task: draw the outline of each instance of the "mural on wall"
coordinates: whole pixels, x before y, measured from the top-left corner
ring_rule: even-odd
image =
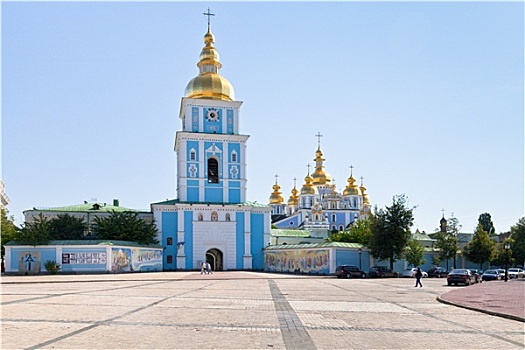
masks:
[[[162,271],[162,252],[160,249],[128,248],[112,248],[112,261],[111,270],[117,272],[149,271]]]
[[[272,251],[265,251],[265,271],[270,272],[290,272],[305,273],[328,274],[330,261],[328,248],[321,250],[308,250]]]
[[[70,265],[79,264],[106,264],[106,252],[76,252],[74,253],[62,253],[62,264],[72,264]]]
[[[22,272],[31,273],[39,273],[41,269],[41,263],[40,252],[22,251],[19,255],[19,266],[18,271]]]

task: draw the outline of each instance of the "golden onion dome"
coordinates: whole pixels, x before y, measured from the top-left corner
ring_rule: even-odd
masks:
[[[348,183],[343,193],[344,196],[356,195],[360,195],[362,194],[360,188],[356,185],[355,184],[355,179],[351,174],[350,176],[347,181],[348,181]]]
[[[361,177],[361,186],[359,188],[361,191],[363,198],[363,203],[366,205],[370,205],[370,200],[367,193],[366,192],[366,188],[363,184],[362,179]]]
[[[199,75],[194,78],[187,84],[185,92],[186,97],[191,98],[200,98],[231,101],[234,100],[234,89],[228,80],[220,75],[219,74],[219,70],[223,67],[219,60],[219,55],[214,46],[214,36],[211,32],[209,24],[208,26],[208,31],[204,37],[204,41],[205,45],[202,50],[200,55],[200,59],[197,65],[199,68]]]
[[[281,187],[276,182],[274,186],[273,185],[273,190],[274,190],[269,199],[270,200],[270,204],[280,204],[284,203],[284,197],[283,197],[281,192],[279,191]]]
[[[316,195],[318,194],[318,190],[316,186],[313,185],[313,178],[312,178],[309,173],[305,178],[305,183],[301,189],[300,193],[302,194],[300,195]]]
[[[288,205],[297,205],[299,204],[299,200],[298,195],[299,191],[297,190],[295,184],[294,187],[291,191],[292,195],[290,196],[288,201]]]
[[[323,163],[325,159],[322,157],[323,153],[319,146],[316,152],[316,158],[315,156],[314,160],[316,163],[316,165],[314,173],[312,174],[313,182],[316,185],[321,185],[328,184],[332,182],[332,178],[330,174],[324,171],[323,167],[324,169]]]

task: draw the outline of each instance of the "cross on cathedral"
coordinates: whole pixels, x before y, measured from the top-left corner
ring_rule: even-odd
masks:
[[[208,16],[208,26],[210,26],[210,20],[211,16],[215,16],[215,14],[211,13],[210,9],[208,8],[207,12],[205,13],[203,13],[203,15]]]
[[[318,144],[320,147],[320,138],[324,136],[319,133],[321,132],[319,132],[315,135],[318,139]]]
[[[278,177],[280,177],[276,174],[275,176],[274,174],[275,180],[275,184],[279,183],[278,182]]]
[[[309,163],[307,165],[308,170],[308,174],[310,174],[310,167],[311,167]]]
[[[353,173],[353,170],[354,166],[352,165],[349,166],[349,167],[351,170],[351,177]]]

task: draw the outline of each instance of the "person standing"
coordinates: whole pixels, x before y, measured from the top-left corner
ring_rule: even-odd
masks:
[[[209,262],[206,262],[206,266],[205,264],[207,274],[212,274],[213,272],[211,270],[211,266]]]
[[[416,287],[419,285],[421,287],[423,287],[421,282],[422,274],[421,270],[418,266],[415,274],[416,282],[415,288]]]
[[[206,264],[207,263],[203,262],[201,264],[201,274],[206,273],[207,273],[206,268]]]

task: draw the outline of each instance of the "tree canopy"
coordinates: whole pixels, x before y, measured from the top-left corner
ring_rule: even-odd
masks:
[[[434,246],[435,248],[439,249],[439,257],[438,261],[446,261],[447,271],[449,266],[449,259],[453,259],[455,260],[458,249],[459,249],[457,235],[461,229],[461,226],[457,218],[454,217],[447,220],[445,231],[439,231],[435,234],[436,242]]]
[[[55,218],[51,219],[49,225],[50,234],[50,238],[54,240],[79,240],[84,238],[84,234],[87,226],[83,219],[72,216],[68,214],[59,215]]]
[[[485,262],[489,262],[493,260],[495,256],[495,248],[496,244],[493,240],[489,238],[488,232],[484,230],[482,224],[478,224],[478,225],[474,233],[474,237],[472,239],[464,248],[463,252],[467,259],[473,262],[480,264],[480,269],[482,269],[482,264]]]
[[[3,260],[5,252],[4,244],[15,239],[18,228],[15,226],[13,217],[8,217],[8,213],[7,209],[2,208],[1,211],[0,222],[1,226],[0,230],[1,252],[1,256]]]
[[[412,239],[409,240],[404,253],[405,258],[409,264],[415,267],[419,266],[427,262],[424,258],[425,249],[422,244],[417,240]]]
[[[95,217],[93,226],[92,228],[98,240],[99,239],[133,241],[142,244],[154,244],[159,242],[156,237],[158,232],[155,223],[139,218],[138,213],[134,212],[120,212],[112,211],[108,217]]]
[[[478,219],[478,223],[482,225],[483,229],[483,230],[487,232],[489,236],[492,236],[496,234],[495,228],[492,221],[491,216],[489,213],[481,213]]]
[[[328,240],[332,242],[341,242],[360,243],[366,245],[368,241],[371,234],[371,225],[372,219],[369,217],[363,217],[353,223],[350,227],[348,231],[336,232],[329,234]]]
[[[511,244],[512,256],[519,265],[525,264],[525,217],[521,217],[515,225],[511,226],[510,231]]]
[[[46,245],[51,238],[50,235],[50,221],[41,213],[36,217],[34,219],[32,223],[25,222],[21,229],[17,231],[15,238],[15,242],[16,241],[22,244],[30,245],[34,246],[39,245]]]
[[[393,202],[391,206],[387,206],[383,209],[376,210],[371,223],[371,233],[368,245],[371,251],[372,255],[382,260],[389,260],[390,264],[390,268],[393,268],[394,261],[402,257],[406,247],[410,238],[410,229],[413,224],[413,210],[416,208],[409,208],[407,202],[405,195],[397,195],[393,197]]]

